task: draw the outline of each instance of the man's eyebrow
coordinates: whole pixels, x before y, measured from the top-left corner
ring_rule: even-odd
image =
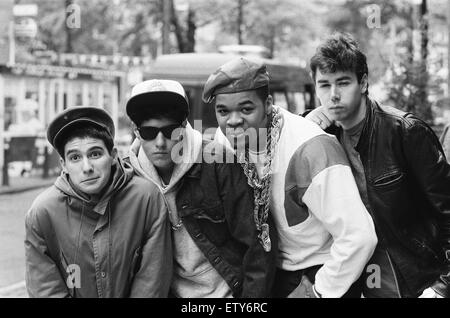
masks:
[[[86,151],[88,152],[91,152],[95,150],[99,150],[104,151],[104,148],[99,146],[94,146],[90,148]],[[82,152],[77,149],[69,149],[66,154],[67,155],[69,155],[73,153],[80,153]]]
[[[80,151],[76,149],[69,149],[66,154],[67,155],[69,155],[73,153],[80,153]]]
[[[352,77],[347,75],[343,75],[345,76],[342,76],[336,79],[335,81],[350,80],[352,79]],[[323,79],[321,79],[316,82],[320,83],[329,83],[329,80]]]
[[[340,77],[336,79],[336,81],[345,80],[350,80],[353,78],[350,76],[347,75]]]
[[[90,148],[89,147],[88,152],[90,152],[95,150],[99,150],[103,151],[105,149],[102,147],[98,146],[94,146]]]
[[[238,105],[242,105],[251,104],[253,105],[255,103],[249,99],[248,100],[244,100],[238,103]]]

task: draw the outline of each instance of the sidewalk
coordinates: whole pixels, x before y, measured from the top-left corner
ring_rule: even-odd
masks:
[[[0,185],[0,195],[4,195],[17,193],[35,189],[48,187],[54,183],[56,177],[50,177],[47,179],[43,179],[42,177],[34,176],[28,177],[10,177],[9,182],[9,186],[4,186]]]
[[[16,284],[7,287],[1,288],[0,289],[0,298],[28,298],[28,295],[26,289],[25,282],[23,281]]]

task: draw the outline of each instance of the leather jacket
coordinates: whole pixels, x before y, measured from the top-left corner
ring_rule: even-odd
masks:
[[[373,218],[380,244],[388,250],[398,269],[404,286],[400,286],[408,297],[417,297],[426,288],[431,286],[443,296],[449,297],[450,267],[450,167],[445,158],[442,147],[436,135],[427,124],[413,115],[391,107],[382,107],[376,102],[367,97],[367,110],[363,130],[356,148],[364,167],[371,214]],[[343,130],[335,127],[333,133],[339,138]]]
[[[196,163],[184,176],[176,198],[178,213],[191,237],[210,262],[225,280],[232,291],[234,297],[270,297],[275,270],[277,250],[277,240],[276,230],[272,220],[269,215],[270,236],[272,248],[270,252],[265,252],[259,241],[254,218],[253,207],[254,202],[252,189],[248,186],[246,177],[239,164],[235,163]]]

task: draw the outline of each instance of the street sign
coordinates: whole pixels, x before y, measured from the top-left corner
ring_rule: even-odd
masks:
[[[13,10],[13,15],[16,17],[33,17],[37,16],[38,12],[38,8],[37,4],[26,4],[22,5],[14,5]]]
[[[10,61],[10,54],[11,38],[11,28],[13,21],[13,12],[14,0],[2,0],[0,3],[0,65],[7,65]]]

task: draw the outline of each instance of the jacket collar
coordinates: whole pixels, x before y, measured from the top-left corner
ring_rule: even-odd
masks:
[[[201,173],[201,164],[194,164],[194,166],[186,173],[186,177],[200,179]]]
[[[106,189],[104,189],[101,197],[95,199],[91,197],[88,197],[78,191],[73,187],[68,175],[63,171],[60,176],[56,180],[54,185],[67,196],[75,199],[84,205],[93,206],[93,211],[101,215],[104,215],[110,200],[116,193],[126,186],[133,176],[133,169],[128,163],[124,162],[118,157],[112,167],[111,176],[111,180],[108,184]]]
[[[370,137],[372,133],[373,127],[374,114],[376,109],[378,105],[375,101],[371,99],[367,96],[366,99],[366,113],[364,121],[364,125],[358,143],[356,147],[356,150],[360,153],[364,151],[368,148]]]

